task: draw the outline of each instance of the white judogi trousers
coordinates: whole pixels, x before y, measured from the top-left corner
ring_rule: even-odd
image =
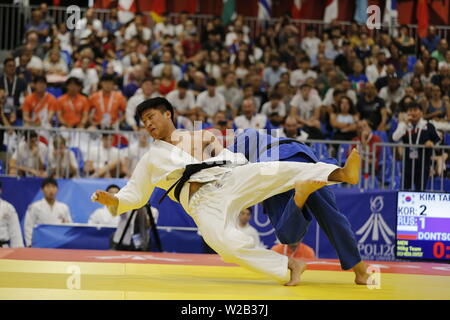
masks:
[[[293,189],[295,182],[309,180],[323,181],[329,184],[336,184],[328,180],[328,176],[338,167],[334,165],[323,163],[275,162],[263,162],[261,163],[251,163],[235,167],[230,171],[223,174],[217,180],[207,183],[199,189],[183,207],[194,220],[206,243],[218,253],[225,262],[235,263],[252,270],[263,273],[282,281],[288,281],[290,276],[288,268],[288,257],[267,249],[255,247],[253,239],[238,229],[237,218],[241,210],[256,204],[274,195]]]

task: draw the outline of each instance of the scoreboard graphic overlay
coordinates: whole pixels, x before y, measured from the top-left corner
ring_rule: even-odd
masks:
[[[397,208],[397,218],[396,253],[397,258],[450,261],[450,193],[416,192],[405,192],[401,191],[398,193]]]

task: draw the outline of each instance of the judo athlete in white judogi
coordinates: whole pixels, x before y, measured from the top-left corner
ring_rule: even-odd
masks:
[[[138,106],[137,111],[149,134],[156,140],[150,144],[150,149],[138,163],[127,185],[114,196],[100,189],[92,195],[92,199],[109,207],[112,212],[119,214],[141,207],[147,203],[155,187],[168,190],[166,194],[172,199],[180,202],[184,209],[194,220],[206,243],[218,253],[225,262],[235,263],[247,268],[267,275],[284,282],[288,281],[285,285],[297,285],[306,266],[303,261],[287,257],[270,250],[256,247],[252,238],[239,230],[237,226],[237,218],[241,210],[254,205],[276,194],[295,188],[295,202],[300,208],[311,193],[328,184],[343,182],[354,184],[358,182],[360,157],[356,151],[351,154],[343,168],[331,164],[319,163],[277,162],[249,163],[243,154],[235,153],[223,148],[213,134],[207,131],[196,131],[192,132],[176,130],[173,124],[173,108],[165,98],[154,98],[145,101]]]
[[[18,215],[13,205],[5,200],[0,199],[0,248],[4,248],[11,247],[11,248],[24,247],[23,243],[22,234],[19,221]],[[0,194],[2,190],[2,184],[0,180]]]

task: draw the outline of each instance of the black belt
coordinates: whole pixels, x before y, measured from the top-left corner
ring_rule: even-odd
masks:
[[[219,161],[215,162],[204,162],[195,164],[191,164],[187,165],[183,173],[182,177],[173,184],[164,194],[159,201],[159,205],[174,187],[175,189],[174,194],[177,201],[180,202],[180,195],[183,185],[189,180],[191,176],[200,171],[208,168],[230,164],[230,161]]]

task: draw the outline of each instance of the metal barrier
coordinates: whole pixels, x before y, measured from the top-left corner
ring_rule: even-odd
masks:
[[[31,15],[31,11],[39,7],[33,6],[26,7],[22,5],[12,5],[0,4],[0,50],[11,50],[17,47],[21,43],[24,33],[20,31],[30,21]],[[276,24],[282,18],[275,18],[268,20],[263,20],[256,17],[244,17],[244,24],[250,28],[250,36],[254,39],[264,32],[267,23]],[[312,20],[303,19],[290,21],[298,28],[300,36],[303,37],[306,33],[307,26],[314,26],[320,35],[328,24],[321,20]],[[198,14],[188,16],[196,26],[200,36],[207,23],[213,20],[214,15]],[[66,21],[68,16],[66,7],[58,7],[50,6],[48,11],[50,16],[59,24]],[[104,23],[109,17],[110,9],[94,9],[95,17]],[[442,38],[447,38],[450,42],[450,26],[436,26],[437,33]],[[417,30],[417,25],[407,25],[409,29],[410,34],[418,44],[419,40]],[[351,22],[341,21],[338,23],[345,32],[351,27]],[[179,21],[180,13],[172,13],[169,18],[174,24]],[[377,38],[381,29],[368,30],[373,37]],[[148,12],[143,12],[148,16],[147,23],[150,27],[154,23]],[[81,17],[84,17],[87,8],[80,8]],[[418,49],[418,45],[416,46],[416,53]],[[385,28],[386,24],[381,26]]]
[[[52,176],[65,178],[78,177],[130,177],[140,158],[148,151],[151,139],[145,131],[135,132],[131,131],[89,130],[54,128],[36,128],[0,127],[4,134],[3,143],[7,150],[0,153],[2,164],[0,175],[17,176]],[[412,145],[396,143],[374,143],[372,147],[364,146],[358,141],[314,140],[308,140],[304,142],[313,149],[321,161],[330,158],[335,158],[339,166],[343,166],[352,149],[357,147],[361,156],[361,178],[357,186],[339,183],[338,187],[348,188],[371,189],[444,191],[446,167],[450,165],[450,146],[439,146],[427,147],[423,145]],[[38,134],[33,139],[33,131]]]

